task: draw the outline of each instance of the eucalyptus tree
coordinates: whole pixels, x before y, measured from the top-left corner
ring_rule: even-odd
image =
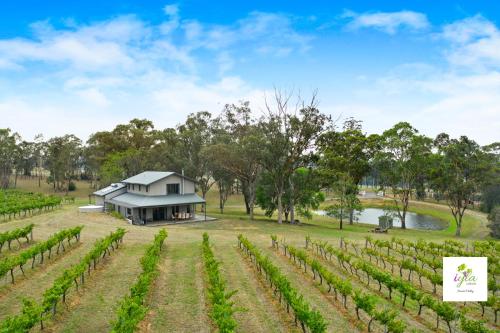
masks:
[[[489,181],[485,183],[481,191],[481,210],[487,213],[491,212],[491,211],[495,206],[500,205],[500,142],[496,142],[483,147],[484,151],[491,156],[492,164],[492,171],[489,176]]]
[[[451,139],[448,134],[440,133],[433,142],[437,149],[438,159],[435,167],[432,172],[432,184],[434,188],[443,194],[454,218],[456,225],[456,236],[460,236],[462,227],[463,217],[466,211],[473,202],[474,197],[488,180],[494,170],[495,160],[491,154],[488,154],[474,141],[463,135],[458,139]]]
[[[16,133],[12,133],[10,129],[7,128],[3,129],[0,128],[0,188],[5,189],[9,187],[10,179],[16,160],[18,147],[18,143],[20,140],[20,136]]]
[[[263,145],[263,137],[262,132],[256,121],[252,116],[250,107],[248,102],[241,102],[239,105],[229,104],[225,106],[222,114],[218,117],[217,122],[218,126],[215,132],[218,139],[214,140],[213,144],[205,148],[205,152],[216,164],[218,169],[217,174],[224,172],[241,183],[247,213],[252,221],[254,217],[254,209],[255,203],[257,182],[262,171],[260,160],[260,156]]]
[[[69,191],[70,182],[74,177],[80,166],[82,149],[82,143],[80,139],[73,135],[66,135],[64,136],[51,138],[47,143],[47,166],[50,172],[49,182],[52,182],[55,191],[60,191],[64,190]]]
[[[196,180],[202,193],[204,199],[206,194],[215,183],[210,166],[210,157],[203,153],[204,148],[212,144],[213,137],[212,130],[213,121],[211,113],[205,111],[201,111],[193,114],[190,114],[184,124],[178,125],[177,130],[179,143],[178,152],[180,160],[184,162],[186,173]]]
[[[287,94],[276,90],[274,96],[274,102],[271,106],[266,100],[267,115],[260,122],[264,140],[261,155],[262,166],[271,177],[276,195],[276,202],[278,214],[278,224],[283,222],[283,204],[282,200],[285,190],[285,186],[290,186],[292,192],[294,187],[292,176],[294,171],[301,167],[309,164],[312,159],[314,147],[317,139],[323,133],[330,123],[330,117],[321,113],[317,107],[316,93],[307,104],[299,95],[294,106],[291,100],[293,96],[291,93]],[[290,222],[294,224],[294,211],[295,203],[292,195],[290,206]]]
[[[33,169],[36,164],[36,158],[35,153],[36,147],[36,143],[23,140],[17,146],[17,151],[15,161],[15,174],[14,187],[17,187],[17,181],[19,174],[26,176],[30,176]]]
[[[381,149],[376,155],[376,164],[382,178],[382,182],[390,188],[392,197],[398,216],[401,221],[401,228],[406,230],[406,215],[412,194],[419,180],[419,176],[428,171],[431,154],[432,140],[422,135],[407,122],[399,122],[390,129],[383,132],[380,143]]]
[[[42,187],[41,186],[42,173],[45,160],[46,144],[46,143],[42,134],[36,134],[33,143],[34,146],[33,153],[35,164],[36,175],[38,179],[38,187]]]
[[[491,237],[498,239],[500,239],[500,205],[493,207],[488,215],[488,219],[490,223],[489,222],[488,227],[491,231],[490,232]]]
[[[349,117],[344,123],[342,131],[336,131],[333,129],[323,134],[318,141],[318,168],[323,181],[324,186],[333,190],[337,197],[337,203],[332,207],[332,214],[340,218],[340,226],[342,226],[344,215],[348,216],[351,225],[354,219],[354,210],[360,208],[360,202],[357,198],[359,184],[363,178],[370,170],[370,159],[372,158],[377,140],[374,136],[368,136],[362,132],[361,122]]]
[[[296,208],[299,215],[309,219],[313,216],[311,210],[318,209],[320,205],[325,199],[323,192],[321,192],[321,184],[315,169],[302,167],[295,170],[291,177],[294,185],[293,187],[286,183],[282,199],[284,216],[286,222],[291,217],[292,205]],[[264,171],[259,180],[256,193],[256,202],[265,212],[266,216],[272,216],[277,209],[277,194],[275,190],[274,181],[271,174]]]

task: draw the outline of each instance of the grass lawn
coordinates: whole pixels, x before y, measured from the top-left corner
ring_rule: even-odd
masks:
[[[242,196],[230,195],[224,214],[220,214],[217,203],[218,195],[215,191],[208,194],[208,215],[220,218],[215,221],[194,224],[172,225],[166,227],[169,233],[160,262],[159,273],[148,299],[149,311],[140,326],[141,332],[210,332],[215,330],[208,315],[209,311],[205,291],[205,276],[201,255],[202,232],[208,232],[216,256],[221,262],[221,273],[227,281],[227,290],[239,290],[233,299],[241,310],[235,314],[239,332],[301,332],[294,325],[293,319],[278,302],[267,284],[237,247],[237,235],[243,233],[265,253],[288,277],[290,281],[312,306],[322,314],[329,324],[328,332],[349,332],[366,331],[366,325],[356,320],[352,304],[349,311],[344,310],[323,287],[318,287],[318,283],[282,255],[271,249],[269,235],[274,234],[296,246],[304,246],[304,239],[306,235],[338,244],[339,237],[362,240],[374,226],[361,224],[345,225],[345,230],[339,230],[337,222],[330,218],[317,216],[299,225],[278,225],[275,221],[264,216],[261,210],[256,211],[256,221],[249,221],[243,211]],[[62,272],[80,259],[90,249],[94,240],[105,236],[118,227],[124,227],[127,231],[123,246],[102,262],[86,281],[85,287],[77,292],[74,288],[70,289],[67,303],[53,320],[47,323],[47,332],[102,332],[109,331],[111,321],[115,319],[114,312],[119,301],[127,292],[140,271],[139,259],[160,228],[154,227],[132,226],[108,215],[98,213],[80,214],[77,209],[78,204],[87,203],[86,197],[82,194],[76,204],[70,204],[51,212],[0,224],[0,232],[20,227],[31,223],[35,223],[34,236],[37,241],[43,240],[58,230],[78,225],[84,225],[80,244],[72,247],[64,255],[56,256],[48,263],[33,270],[27,268],[25,276],[11,286],[9,278],[0,279],[0,319],[20,311],[22,297],[30,297],[39,300],[43,293]],[[452,236],[454,232],[452,226],[445,231],[391,230],[388,235],[375,235],[381,238],[398,237],[439,241]],[[480,216],[470,214],[464,224],[464,239],[469,241],[481,237],[486,230]],[[428,214],[445,219],[451,218],[445,207],[412,204],[412,211]],[[409,327],[429,332],[429,326],[416,321],[411,314],[401,311],[401,318],[411,323]],[[332,270],[340,269],[334,265],[329,265]],[[355,285],[364,288],[361,283],[354,281]],[[343,273],[346,280],[351,278]]]

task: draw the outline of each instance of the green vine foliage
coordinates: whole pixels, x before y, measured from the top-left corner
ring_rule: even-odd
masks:
[[[21,245],[19,239],[25,238],[28,243],[30,242],[30,237],[32,234],[33,229],[35,224],[31,224],[27,226],[22,228],[18,228],[13,230],[0,233],[0,253],[5,243],[9,244],[8,245],[9,251],[11,248],[11,242],[15,240],[19,243],[20,247]]]
[[[447,325],[450,332],[452,331],[451,324],[455,321],[464,319],[464,326],[471,327],[469,332],[489,332],[488,330],[484,331],[474,331],[478,327],[484,327],[483,323],[467,317],[459,312],[455,306],[449,303],[441,301],[429,293],[417,289],[410,283],[401,278],[396,278],[382,271],[375,266],[367,262],[361,258],[357,258],[347,254],[336,248],[326,242],[314,241],[310,237],[306,237],[306,243],[308,247],[311,246],[326,259],[331,259],[333,255],[338,259],[344,269],[348,270],[347,265],[357,273],[358,269],[366,273],[368,280],[371,278],[379,283],[379,291],[383,284],[389,291],[389,299],[393,290],[399,291],[403,297],[403,307],[407,298],[411,299],[418,303],[418,315],[420,315],[424,307],[433,311],[436,315],[436,322],[439,327],[439,319],[442,319]],[[393,238],[392,243],[402,246],[403,251],[405,246],[407,247],[406,251],[417,246],[422,246],[422,240],[419,244]],[[425,244],[433,248],[444,248],[446,253],[452,247],[457,251],[463,251],[461,246],[457,245],[453,246],[451,242],[446,246],[430,242]],[[387,331],[399,332],[403,329],[404,323],[396,321],[386,326]],[[374,246],[376,242],[370,237],[366,237],[366,246]],[[378,314],[378,318],[386,318],[382,314]],[[393,244],[392,248],[396,248]]]
[[[51,209],[61,204],[62,200],[60,196],[49,195],[49,196],[39,193],[35,193],[12,190],[0,190],[0,214],[5,219],[7,216],[10,220],[13,217],[20,216],[22,212],[24,214],[30,213],[32,214],[37,211],[40,212],[44,209]]]
[[[300,322],[303,331],[306,332],[306,327],[313,333],[325,332],[328,324],[318,311],[312,309],[303,296],[299,294],[295,288],[291,286],[290,282],[270,260],[268,257],[262,255],[258,249],[246,238],[240,234],[238,240],[239,247],[249,255],[255,263],[260,272],[264,271],[269,282],[280,295],[280,303],[283,298],[288,310],[290,307],[294,313],[296,321]]]
[[[379,300],[377,296],[370,294],[363,293],[359,290],[354,290],[350,281],[342,278],[324,267],[318,260],[310,258],[306,251],[284,244],[284,247],[290,256],[294,261],[298,260],[300,264],[304,266],[309,265],[313,271],[314,277],[319,276],[321,285],[325,281],[329,288],[329,293],[333,287],[336,299],[339,292],[343,299],[343,304],[347,309],[347,298],[351,297],[355,305],[356,314],[358,319],[360,319],[359,310],[363,310],[370,318],[368,325],[369,333],[371,330],[371,323],[373,319],[377,320],[385,327],[387,331],[396,333],[404,331],[406,327],[405,323],[393,317],[388,321],[381,321],[381,318],[385,320],[385,317],[377,316],[374,310]],[[310,237],[306,242],[311,243]]]
[[[11,282],[14,283],[14,269],[19,267],[24,275],[24,265],[30,260],[32,260],[31,267],[34,268],[35,260],[38,255],[40,258],[40,263],[43,263],[44,253],[48,252],[50,257],[53,248],[57,245],[57,253],[61,247],[64,249],[64,241],[70,242],[74,237],[77,242],[79,240],[81,231],[84,226],[79,226],[77,227],[63,230],[53,235],[45,241],[37,244],[24,251],[17,255],[9,257],[0,262],[0,278],[11,272]]]
[[[112,333],[131,333],[135,331],[139,322],[144,318],[148,308],[145,303],[145,299],[149,291],[152,284],[158,273],[158,263],[160,259],[161,252],[167,233],[165,229],[161,229],[157,235],[155,235],[153,243],[147,249],[141,260],[142,271],[135,284],[131,287],[130,294],[123,298],[120,303],[117,312],[117,319],[113,324]]]
[[[216,260],[210,245],[208,233],[204,233],[202,247],[205,269],[208,276],[208,293],[211,305],[211,317],[221,333],[227,333],[234,332],[238,324],[232,315],[239,310],[234,307],[234,302],[230,301],[231,297],[237,292],[236,290],[228,292],[226,290],[226,285],[224,280],[220,273],[219,267],[220,263]]]
[[[106,237],[95,242],[94,246],[78,264],[72,266],[64,271],[54,282],[52,286],[44,292],[41,303],[38,303],[33,300],[27,299],[23,300],[22,314],[8,317],[0,323],[0,332],[28,332],[39,322],[43,329],[43,321],[56,314],[57,310],[57,305],[60,301],[65,302],[68,291],[73,282],[78,289],[79,284],[78,279],[83,285],[85,272],[90,273],[92,265],[96,268],[96,265],[100,258],[111,253],[109,248],[116,249],[122,241],[125,234],[125,230],[120,228]]]

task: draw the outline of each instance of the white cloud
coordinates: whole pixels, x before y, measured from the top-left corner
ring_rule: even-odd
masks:
[[[88,88],[90,89],[86,89],[78,91],[77,93],[81,98],[83,101],[99,107],[104,108],[108,106],[110,102],[109,101],[106,97],[99,89],[93,88]]]
[[[247,99],[254,101],[263,99],[264,91],[253,87],[231,72],[239,62],[239,56],[284,56],[293,52],[303,52],[307,50],[310,37],[297,32],[292,19],[286,15],[256,12],[226,25],[215,25],[181,18],[178,4],[164,6],[167,19],[155,25],[131,15],[120,16],[108,20],[83,24],[72,19],[66,20],[62,28],[56,28],[47,20],[30,24],[32,37],[0,39],[0,67],[1,75],[0,110],[1,126],[12,127],[28,138],[42,130],[47,136],[60,135],[70,131],[85,139],[90,133],[102,129],[109,129],[132,118],[150,118],[160,127],[172,126],[184,120],[189,113],[203,110],[218,113],[224,104]],[[201,78],[199,73],[208,69],[215,74]]]
[[[169,5],[165,5],[163,9],[165,14],[170,16],[174,16],[178,15],[179,11],[179,5],[177,4],[171,4]]]
[[[374,12],[358,13],[351,11],[345,11],[342,17],[350,20],[347,26],[348,29],[356,30],[363,28],[373,28],[389,34],[394,34],[399,30],[405,28],[415,31],[428,28],[430,24],[425,14],[417,12],[404,10],[405,11],[391,12]]]
[[[497,26],[492,22],[479,15],[475,16],[451,23],[444,27],[441,37],[452,44],[451,48],[447,53],[447,57],[451,64],[461,66],[471,67],[487,68],[492,66],[498,68],[500,67],[500,32]]]

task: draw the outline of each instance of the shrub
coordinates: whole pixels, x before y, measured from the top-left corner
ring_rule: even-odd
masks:
[[[125,218],[117,211],[111,211],[109,214],[114,217],[121,220],[125,220]]]
[[[498,205],[493,208],[488,216],[488,219],[490,222],[488,226],[491,230],[490,235],[495,238],[500,238],[500,205],[499,207]]]
[[[68,185],[68,191],[75,191],[77,189],[76,184],[72,181],[70,181]]]

